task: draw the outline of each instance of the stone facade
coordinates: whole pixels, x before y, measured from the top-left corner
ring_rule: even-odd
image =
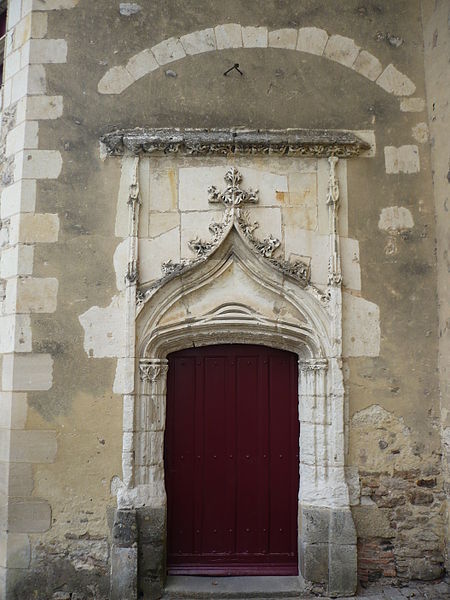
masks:
[[[338,596],[355,592],[357,582],[434,580],[444,576],[448,539],[448,351],[446,267],[448,156],[447,2],[401,0],[376,4],[276,1],[210,0],[122,3],[103,0],[9,0],[1,136],[0,323],[1,381],[0,404],[0,598],[112,598],[161,597],[165,579],[166,507],[163,451],[168,353],[195,344],[248,342],[288,349],[299,355],[300,476],[298,537],[300,570],[309,589]]]

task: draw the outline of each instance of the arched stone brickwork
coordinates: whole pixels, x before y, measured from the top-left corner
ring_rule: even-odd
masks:
[[[337,34],[329,35],[326,30],[316,27],[288,28],[269,31],[267,27],[251,26],[243,26],[229,23],[189,33],[181,36],[168,38],[149,48],[145,49],[131,57],[126,65],[114,66],[107,71],[98,84],[98,91],[102,94],[120,94],[135,82],[153,71],[189,56],[234,48],[268,48],[290,50],[316,55],[338,63],[375,83],[387,92],[396,96],[411,96],[415,91],[416,87],[409,77],[401,72],[391,63],[384,68],[379,59],[369,52],[359,47],[354,39]]]

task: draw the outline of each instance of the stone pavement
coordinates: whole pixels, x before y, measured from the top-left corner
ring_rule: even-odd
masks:
[[[405,587],[396,587],[390,586],[382,588],[374,584],[366,589],[361,589],[355,598],[365,598],[373,600],[405,600],[405,598],[410,598],[416,600],[439,600],[450,599],[450,581],[442,581],[438,583],[433,583],[411,582]]]
[[[259,577],[236,577],[232,578],[202,577],[169,577],[167,583],[163,600],[225,599],[242,600],[256,599],[261,600],[271,600],[285,598],[301,600],[332,600],[303,591],[297,577],[283,577],[279,578]],[[371,584],[366,588],[360,588],[356,596],[342,598],[339,600],[355,600],[359,599],[374,600],[403,600],[407,599],[420,600],[450,600],[450,579],[445,581],[428,583],[420,582],[411,582],[401,587],[388,586],[382,587],[377,584]]]

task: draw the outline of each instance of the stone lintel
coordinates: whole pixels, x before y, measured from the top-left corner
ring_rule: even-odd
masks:
[[[333,155],[342,158],[356,157],[370,149],[370,145],[351,132],[335,130],[301,129],[268,130],[224,129],[138,128],[131,130],[119,130],[103,135],[100,141],[105,145],[107,154],[117,156],[129,153],[136,154],[168,154],[177,153],[196,156],[213,155],[260,155],[269,154],[306,157],[325,158]]]

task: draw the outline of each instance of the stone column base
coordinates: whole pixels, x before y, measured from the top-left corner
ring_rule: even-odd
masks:
[[[321,508],[308,505],[303,507],[300,503],[299,508],[299,549],[300,569],[305,581],[324,585],[328,596],[347,596],[355,593],[357,585],[357,539],[355,527],[350,509],[326,508]]]
[[[112,530],[111,565],[110,592],[110,600],[137,600],[138,550],[138,535],[136,515],[136,510],[124,510],[118,509],[115,513],[114,522]]]
[[[153,508],[148,507],[136,509],[139,541],[138,562],[138,585],[139,591],[147,600],[159,600],[163,594],[166,576],[166,509],[163,507]]]

